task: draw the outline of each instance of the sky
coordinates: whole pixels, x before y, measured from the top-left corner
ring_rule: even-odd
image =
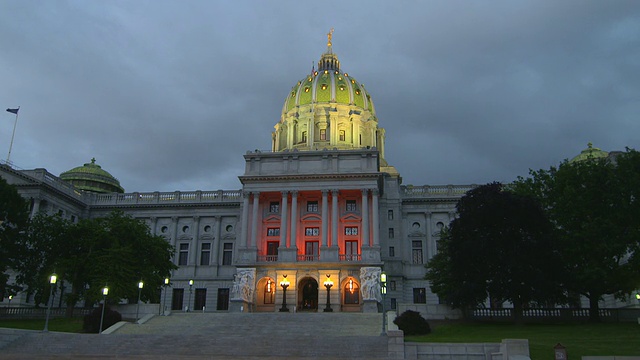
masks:
[[[640,7],[637,1],[564,0],[448,1],[251,1],[79,0],[75,1],[4,0],[0,2],[0,160],[6,161],[16,117],[3,109],[20,107],[10,161],[21,169],[45,168],[56,176],[92,159],[117,178],[127,192],[241,189],[238,177],[244,173],[244,153],[253,149],[270,150],[272,129],[280,118],[284,101],[293,86],[307,75],[326,49],[327,33],[334,28],[332,43],[343,70],[365,85],[376,108],[379,125],[386,130],[385,159],[399,171],[405,185],[483,184],[494,181],[510,182],[534,169],[546,169],[578,154],[590,143],[604,150],[640,149]]]

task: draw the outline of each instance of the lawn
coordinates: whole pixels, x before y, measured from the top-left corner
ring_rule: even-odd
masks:
[[[499,342],[503,339],[528,339],[531,359],[553,359],[553,347],[559,342],[566,347],[568,358],[577,360],[586,355],[598,356],[609,355],[625,356],[640,355],[640,325],[636,323],[571,324],[535,324],[523,325],[501,324],[471,323],[446,323],[433,325],[431,334],[422,336],[406,336],[404,341],[431,342]]]
[[[80,316],[77,318],[60,318],[50,319],[48,326],[49,331],[80,333],[82,332],[83,320]],[[45,319],[0,319],[0,327],[33,330],[44,330]]]

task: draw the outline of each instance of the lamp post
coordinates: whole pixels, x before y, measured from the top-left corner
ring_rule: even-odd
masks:
[[[283,275],[283,279],[280,283],[281,288],[282,286],[283,292],[283,298],[282,307],[278,310],[281,312],[289,312],[289,309],[287,308],[286,299],[286,289],[289,287],[290,283],[287,278],[287,274]]]
[[[385,336],[386,334],[386,318],[385,307],[386,285],[387,279],[386,275],[383,271],[380,276],[381,289],[382,301],[382,321],[382,329],[381,336]]]
[[[138,283],[139,293],[136,312],[136,322],[140,323],[139,322],[139,309],[141,297],[141,291],[143,288],[144,284],[142,280]]]
[[[187,312],[189,312],[190,308],[192,293],[192,287],[194,283],[194,280],[190,279],[192,280],[189,280],[189,300],[186,309]]]
[[[166,292],[166,288],[169,284],[170,283],[170,279],[169,278],[165,278],[164,280],[164,284],[163,288],[164,292],[164,296],[163,301],[161,315],[166,315],[166,299],[167,295]]]
[[[106,286],[102,289],[103,297],[103,303],[101,317],[99,330],[99,334],[103,333],[102,332],[103,323],[105,310],[106,304],[106,297],[108,294],[109,290],[107,286]]]
[[[11,306],[11,301],[13,297],[13,295],[9,295],[8,299],[9,299],[8,307],[10,308]]]
[[[330,278],[330,274],[327,274],[326,277],[327,277],[323,284],[326,288],[327,292],[327,296],[326,307],[324,310],[324,312],[331,312],[333,311],[330,304],[330,289],[333,285],[333,283],[331,279]]]
[[[48,326],[50,314],[51,306],[52,308],[53,298],[53,289],[57,281],[57,276],[54,272],[50,277],[50,292],[47,311],[46,315],[46,319],[44,327],[43,332],[48,332]]]

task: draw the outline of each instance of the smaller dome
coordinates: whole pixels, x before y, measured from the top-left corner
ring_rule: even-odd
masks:
[[[104,170],[100,166],[95,163],[95,158],[92,158],[90,163],[86,163],[82,166],[77,167],[60,174],[61,179],[70,183],[80,190],[97,193],[110,193],[115,192],[120,193],[124,193],[124,189],[120,185],[119,181],[108,172]]]
[[[609,153],[598,148],[594,148],[592,143],[589,141],[587,149],[581,151],[581,153],[569,161],[572,162],[583,161],[608,157]]]

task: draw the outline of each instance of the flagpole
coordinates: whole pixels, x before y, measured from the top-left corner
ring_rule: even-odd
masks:
[[[8,154],[6,162],[8,166],[9,164],[10,166],[10,157],[14,140],[15,132],[17,124],[18,117],[18,113],[19,111],[16,111],[15,116],[13,131]],[[19,110],[20,107],[18,107],[18,110]]]

